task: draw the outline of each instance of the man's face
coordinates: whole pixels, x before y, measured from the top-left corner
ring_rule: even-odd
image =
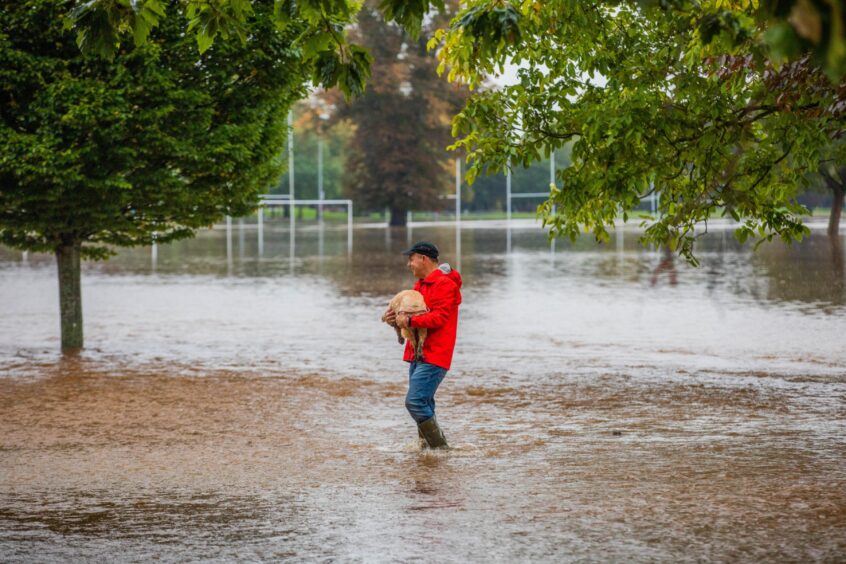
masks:
[[[416,278],[425,278],[427,273],[426,271],[430,264],[430,259],[423,255],[417,253],[413,253],[408,256],[407,263],[408,268]]]

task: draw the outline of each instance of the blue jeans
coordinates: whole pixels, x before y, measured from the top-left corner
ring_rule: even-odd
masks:
[[[405,402],[406,408],[414,420],[419,424],[434,416],[435,404],[434,396],[447,371],[446,369],[430,364],[422,362],[411,362],[409,369],[409,387]]]

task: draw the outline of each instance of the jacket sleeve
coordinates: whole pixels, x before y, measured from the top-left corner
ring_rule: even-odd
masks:
[[[412,317],[411,322],[411,327],[416,328],[436,329],[444,325],[447,321],[452,311],[456,308],[458,303],[457,296],[458,290],[454,283],[444,280],[434,285],[431,293],[427,301],[427,305],[430,311],[424,314]]]

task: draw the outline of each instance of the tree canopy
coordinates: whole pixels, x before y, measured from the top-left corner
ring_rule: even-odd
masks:
[[[286,112],[294,100],[304,97],[307,75],[289,45],[298,32],[293,27],[281,33],[266,16],[250,20],[248,43],[222,42],[200,57],[177,12],[162,21],[142,46],[121,46],[111,61],[81,53],[60,17],[71,4],[62,0],[30,0],[5,5],[0,16],[0,242],[25,250],[56,252],[63,288],[78,286],[80,257],[105,258],[115,246],[140,245],[186,237],[226,215],[243,215],[255,208],[257,197],[279,175],[283,162],[277,157],[287,135]],[[271,2],[255,4],[257,15],[273,10]],[[81,332],[81,311],[71,316]],[[81,347],[81,333],[70,341]]]
[[[518,85],[475,95],[454,121],[455,148],[466,149],[473,164],[468,178],[482,170],[499,171],[510,161],[524,165],[544,157],[546,152],[572,140],[574,166],[562,172],[542,212],[553,233],[574,236],[583,224],[601,240],[607,237],[606,226],[652,190],[661,192],[660,219],[647,230],[646,240],[671,244],[693,261],[693,225],[718,211],[746,221],[736,234],[744,240],[754,234],[792,241],[805,233],[793,195],[806,172],[828,162],[842,162],[843,77],[846,72],[846,12],[838,0],[611,0],[587,3],[574,0],[533,1],[469,0],[429,47],[438,49],[447,77],[475,86],[510,63],[521,66]],[[361,3],[344,0],[274,0],[273,20],[282,30],[294,25],[299,30],[291,45],[315,84],[340,87],[346,96],[361,94],[372,62],[367,50],[348,41],[347,32],[355,27]],[[89,0],[71,14],[82,49],[111,55],[130,33],[141,44],[151,29],[162,21],[164,0]],[[250,0],[187,0],[180,4],[201,50],[208,48],[216,36],[249,39],[243,27],[256,8]],[[384,0],[379,5],[385,20],[399,22],[415,37],[432,8],[444,9],[444,2]]]
[[[461,108],[466,97],[465,89],[447,85],[436,74],[437,61],[433,53],[427,51],[425,39],[414,40],[397,24],[385,20],[377,10],[365,6],[359,14],[357,26],[351,35],[371,52],[373,59],[371,78],[365,93],[348,103],[333,98],[336,113],[333,119],[347,121],[353,125],[354,133],[347,145],[347,173],[345,177],[345,189],[349,196],[366,209],[390,208],[392,225],[405,225],[407,210],[439,208],[439,198],[452,184],[454,164],[445,148],[451,143],[450,120]],[[423,29],[428,35],[440,23],[445,23],[446,19],[432,18]]]
[[[123,48],[111,63],[81,54],[57,17],[68,3],[51,0],[31,0],[5,7],[0,16],[0,55],[4,75],[0,85],[0,239],[5,244],[31,250],[52,251],[62,239],[82,240],[84,256],[103,257],[109,253],[107,245],[136,245],[188,236],[226,214],[236,215],[250,212],[259,193],[280,174],[279,148],[285,145],[287,107],[304,94],[302,74],[284,36],[259,19],[251,29],[254,36],[248,46],[228,42],[200,58],[175,17],[162,24],[144,46]]]
[[[647,226],[644,240],[674,247],[694,263],[695,225],[719,213],[743,222],[736,232],[740,241],[752,236],[796,240],[808,231],[798,218],[805,210],[794,201],[798,186],[828,158],[842,163],[846,85],[831,81],[809,52],[780,66],[766,37],[769,30],[750,1],[636,3],[615,1],[586,3],[561,0],[515,4],[487,1],[469,2],[446,30],[438,32],[429,47],[440,47],[441,71],[473,87],[508,64],[518,65],[516,84],[475,94],[454,120],[455,148],[466,149],[471,163],[470,178],[483,169],[502,169],[512,162],[525,165],[541,158],[551,149],[573,141],[572,166],[560,172],[541,213],[554,234],[576,236],[583,227],[602,241],[621,210],[625,218],[654,189],[660,194],[659,216]]]
[[[731,35],[746,34],[751,21],[766,31],[762,38],[769,46],[776,59],[795,59],[809,52],[835,82],[846,73],[846,11],[838,0],[633,0],[635,4],[647,9],[653,7],[694,12],[691,22],[696,28],[695,41],[705,46],[725,31]],[[347,96],[362,92],[368,73],[369,61],[365,50],[348,42],[346,31],[355,21],[363,3],[352,0],[274,0],[273,20],[281,30],[291,25],[299,30],[292,45],[310,68],[314,82],[328,88],[337,85]],[[141,45],[165,16],[168,0],[84,0],[69,13],[68,25],[76,28],[78,45],[85,51],[113,57],[122,42],[131,35],[136,45]],[[227,39],[235,36],[244,44],[248,36],[247,22],[255,13],[254,4],[259,0],[183,0],[179,4],[202,53],[209,48],[217,36]],[[475,21],[496,37],[512,33],[509,22],[515,15],[528,9],[539,11],[543,3],[532,0],[517,2],[471,0],[463,3],[465,10],[464,16],[488,11],[491,15]],[[445,0],[381,0],[378,5],[386,20],[396,22],[416,38],[432,10],[444,11]],[[580,2],[569,0],[558,6],[565,10],[578,9]],[[598,8],[632,3],[624,0],[595,4]]]

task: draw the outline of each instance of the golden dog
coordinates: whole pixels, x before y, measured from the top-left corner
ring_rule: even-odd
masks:
[[[389,310],[399,314],[401,313],[413,316],[428,312],[425,301],[421,293],[415,290],[406,290],[398,293],[389,303],[389,309],[383,314],[382,321],[386,321],[386,316]],[[418,361],[423,361],[422,353],[423,347],[428,331],[424,328],[417,328],[407,329],[394,326],[397,335],[398,343],[403,344],[406,340],[410,340],[415,352],[415,356]]]

